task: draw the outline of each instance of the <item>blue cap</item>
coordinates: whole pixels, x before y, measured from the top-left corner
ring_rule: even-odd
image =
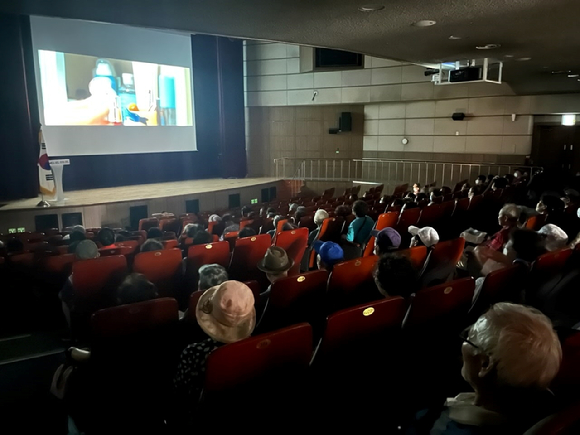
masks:
[[[313,245],[313,248],[318,255],[320,255],[322,262],[329,266],[332,266],[338,262],[343,261],[344,257],[343,249],[337,244],[333,242],[327,241],[329,242],[315,241]]]

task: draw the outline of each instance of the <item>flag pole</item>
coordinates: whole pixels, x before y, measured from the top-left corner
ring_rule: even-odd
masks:
[[[43,150],[46,154],[46,150],[44,145],[44,141],[42,133],[42,126],[41,124],[39,131],[39,142],[40,148],[39,153],[41,157],[43,153]],[[35,206],[38,207],[44,207],[42,208],[50,207],[50,203],[44,199],[44,193],[41,185],[39,191],[40,189],[41,197],[41,201]],[[41,161],[40,156],[39,159],[38,165],[40,165]],[[48,156],[44,156],[47,158],[48,160]],[[52,168],[50,168],[51,170],[52,172]],[[40,177],[39,180],[40,182]]]

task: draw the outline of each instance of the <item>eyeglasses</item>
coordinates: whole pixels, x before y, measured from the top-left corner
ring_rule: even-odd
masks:
[[[480,349],[480,347],[474,343],[468,338],[470,329],[470,327],[467,328],[461,332],[459,336],[462,341],[467,343],[472,346],[476,349]]]

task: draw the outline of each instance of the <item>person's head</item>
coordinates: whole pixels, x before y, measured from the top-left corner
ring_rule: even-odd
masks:
[[[233,215],[229,214],[224,214],[222,217],[222,223],[223,221],[226,227],[234,224],[234,220]]]
[[[238,281],[228,280],[205,291],[198,301],[195,312],[197,321],[201,328],[210,338],[221,343],[233,343],[249,337],[253,331],[256,323],[255,301],[251,289],[243,283]]]
[[[75,250],[74,252],[75,256],[78,260],[82,260],[93,259],[99,257],[99,253],[97,245],[93,241],[89,240],[82,240],[76,244]]]
[[[296,229],[299,227],[296,225],[291,223],[291,222],[288,222],[284,223],[281,230],[284,231],[291,231]]]
[[[318,210],[317,210],[314,216],[314,221],[315,225],[320,226],[321,226],[325,219],[329,217],[328,211],[327,213],[326,210],[320,209]]]
[[[564,212],[565,206],[564,202],[558,197],[554,195],[542,195],[541,199],[536,206],[536,211],[539,213],[544,213],[549,214],[560,213]]]
[[[521,211],[521,209],[517,205],[512,203],[508,203],[503,206],[499,212],[498,217],[498,224],[503,227],[513,227],[517,226]]]
[[[511,185],[513,183],[514,179],[514,175],[510,174],[506,174],[504,177],[506,180],[508,185]]]
[[[432,227],[426,226],[428,227],[419,228],[415,226],[409,226],[408,231],[412,236],[410,247],[421,246],[431,247],[435,245],[439,242],[439,236],[436,230]]]
[[[152,239],[147,239],[141,246],[140,251],[143,252],[155,251],[164,249],[163,243],[154,238]]]
[[[243,228],[238,232],[238,238],[242,238],[255,236],[257,234],[255,230],[252,228],[247,226]]]
[[[222,220],[222,219],[219,215],[215,214],[209,215],[208,222],[221,222]]]
[[[470,187],[471,187],[469,183],[467,182],[463,184],[461,188],[461,191],[465,191],[465,192],[469,191]]]
[[[289,212],[291,213],[295,213],[299,206],[299,204],[295,203],[291,203],[289,206]]]
[[[209,232],[205,230],[201,230],[196,233],[192,240],[192,245],[198,245],[212,243],[213,241],[213,237]]]
[[[401,296],[407,298],[413,293],[418,290],[419,276],[417,271],[406,257],[392,253],[387,253],[380,256],[373,272],[373,276],[378,289],[384,297]]]
[[[477,179],[475,181],[475,185],[478,186],[482,186],[486,184],[487,178],[486,176],[482,174],[483,175],[479,175]]]
[[[513,175],[516,180],[519,180],[521,177],[522,179],[523,173],[518,169],[516,170],[515,170]]]
[[[161,229],[158,227],[152,227],[148,229],[147,234],[147,239],[159,239],[163,237],[163,233]]]
[[[430,200],[432,203],[435,199],[436,198],[442,196],[442,193],[440,189],[436,188],[432,188],[430,192]]]
[[[247,206],[243,206],[241,210],[242,217],[247,217],[252,211],[251,207]]]
[[[305,216],[306,216],[306,207],[302,206],[299,206],[296,210],[294,218],[295,218],[295,222],[298,224],[299,223],[301,218]]]
[[[506,243],[505,252],[510,258],[523,260],[530,263],[536,260],[538,257],[546,252],[546,245],[545,236],[543,235],[528,229],[515,229],[510,235],[508,242]]]
[[[262,208],[261,206],[259,213],[259,217],[266,217],[267,213],[267,207],[263,206]]]
[[[338,217],[345,217],[350,215],[351,213],[352,215],[352,208],[347,205],[340,205],[336,207],[335,211],[335,215]]]
[[[503,189],[507,187],[508,185],[508,180],[505,178],[497,178],[493,181],[492,190]]]
[[[97,234],[97,239],[103,247],[114,245],[115,241],[115,234],[113,230],[109,228],[101,228]]]
[[[545,246],[547,251],[555,251],[561,249],[565,247],[568,241],[568,235],[559,227],[553,224],[546,224],[537,232],[545,237]]]
[[[450,187],[446,186],[442,186],[440,190],[442,195],[447,195],[452,193],[452,191]]]
[[[86,235],[86,230],[84,226],[80,225],[74,225],[71,229],[71,236],[72,234],[73,233],[78,232]]]
[[[488,183],[492,181],[495,177],[495,175],[493,174],[488,174],[487,179]]]
[[[207,290],[212,287],[217,286],[228,280],[228,275],[226,270],[223,266],[216,264],[208,264],[200,267],[198,271],[199,277],[198,290]]]
[[[421,201],[427,200],[428,198],[427,194],[423,192],[421,192],[417,194],[415,199],[418,204]]]
[[[461,375],[472,387],[480,398],[484,397],[497,399],[505,397],[501,392],[542,390],[547,389],[558,372],[562,356],[561,345],[549,319],[538,310],[526,306],[503,302],[494,305],[467,330],[465,340],[462,346],[463,364]]]
[[[117,298],[119,304],[128,304],[142,302],[154,299],[158,296],[156,287],[143,274],[137,273],[132,273],[126,277],[117,290]]]
[[[468,192],[468,196],[470,199],[477,195],[481,194],[481,190],[480,185],[476,185],[476,186],[471,187]]]
[[[395,229],[390,227],[386,227],[379,231],[375,230],[371,231],[371,235],[375,237],[375,242],[374,251],[375,255],[380,255],[392,251],[399,249],[401,242],[401,236]]]
[[[420,193],[421,189],[421,184],[419,183],[415,183],[413,186],[413,193],[416,195]]]
[[[6,242],[6,246],[5,246],[8,253],[21,252],[24,250],[24,244],[20,239],[16,238],[11,238]]]
[[[272,207],[270,207],[266,210],[266,214],[268,215],[272,214],[276,214],[276,209]]]
[[[201,227],[197,224],[196,224],[191,223],[186,225],[183,229],[182,233],[186,235],[185,236],[189,238],[193,238],[197,233],[197,232],[201,230]]]
[[[319,270],[323,270],[332,271],[334,265],[344,260],[344,253],[342,248],[336,243],[330,241],[324,242],[320,241],[316,241],[313,245],[313,249],[317,254],[317,264]]]
[[[287,254],[283,248],[276,246],[270,246],[267,250],[263,259],[259,262],[257,266],[261,271],[265,272],[268,279],[272,284],[279,279],[287,276],[289,271],[294,264],[294,262]]]
[[[355,201],[352,208],[352,212],[357,216],[355,217],[364,217],[367,215],[368,211],[368,204],[364,201],[360,200],[356,200],[358,201]]]
[[[69,239],[71,244],[80,242],[87,239],[86,232],[82,231],[72,231],[69,236]]]

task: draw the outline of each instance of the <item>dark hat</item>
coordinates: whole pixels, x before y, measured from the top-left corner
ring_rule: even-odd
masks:
[[[289,258],[286,252],[283,248],[276,246],[272,246],[268,248],[264,257],[257,265],[258,269],[264,272],[269,273],[281,273],[286,271],[290,269],[294,264],[293,259]]]
[[[376,238],[376,244],[381,252],[386,251],[390,249],[398,249],[401,243],[401,236],[395,229],[390,227],[386,227],[381,230],[373,230],[370,234]]]

